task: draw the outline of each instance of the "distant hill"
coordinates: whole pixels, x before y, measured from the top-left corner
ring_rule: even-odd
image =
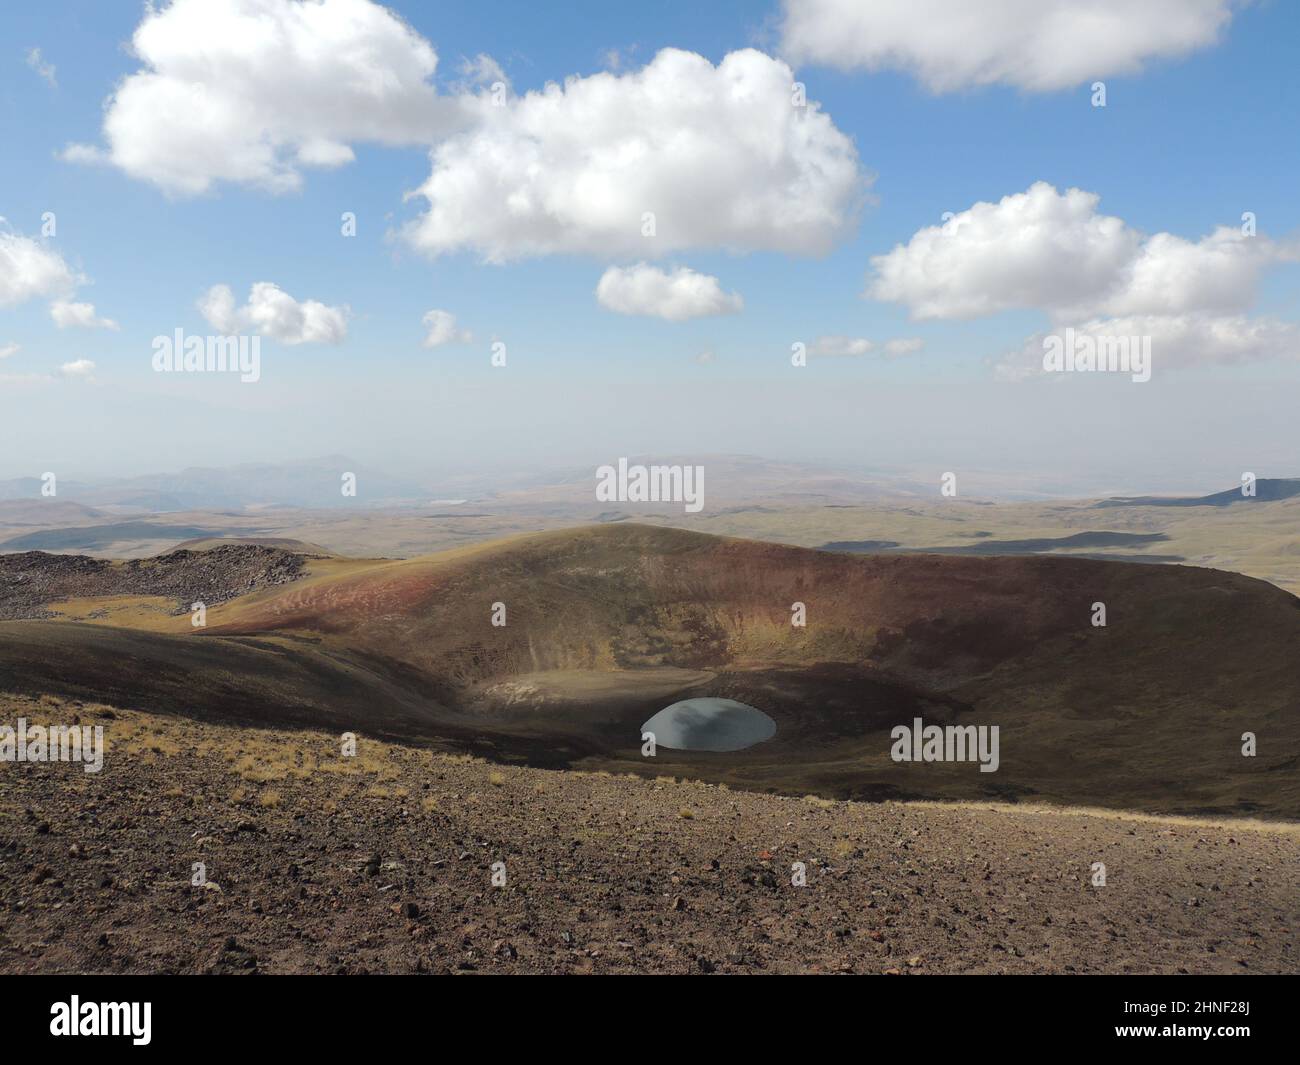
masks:
[[[186,525],[169,525],[155,522],[135,521],[86,526],[46,529],[13,537],[0,543],[0,552],[35,551],[99,550],[124,540],[181,540],[223,536],[223,530]]]
[[[330,556],[334,554],[324,547],[294,538],[261,536],[210,536],[183,541],[170,550],[167,554],[183,551],[208,551],[234,545],[272,548],[292,554],[315,556]]]
[[[52,617],[66,601],[122,597],[159,597],[172,600],[172,614],[188,611],[195,600],[211,605],[301,578],[307,560],[299,554],[264,545],[228,543],[201,551],[180,550],[149,558],[118,562],[78,555],[50,554],[38,551],[0,555],[0,619],[16,620]]]
[[[59,497],[94,506],[136,509],[157,513],[270,505],[301,507],[333,507],[351,503],[363,507],[396,502],[408,503],[428,498],[427,486],[402,480],[345,456],[335,455],[305,461],[278,463],[249,463],[220,468],[192,467],[173,472],[112,479],[94,483],[62,481],[58,484]],[[41,480],[29,477],[0,482],[0,499],[40,500]],[[354,498],[341,495],[342,476],[346,471],[357,475],[357,493]]]
[[[1036,799],[1172,813],[1300,817],[1300,677],[1293,664],[1300,637],[1300,599],[1259,580],[1205,568],[1115,563],[1060,556],[852,555],[626,523],[524,535],[401,561],[321,560],[299,579],[210,608],[207,628],[179,635],[50,621],[0,623],[0,690],[61,694],[207,718],[318,726],[442,741],[499,759],[713,779],[752,789],[863,798]],[[737,700],[764,712],[778,725],[773,739],[726,755],[663,750],[651,761],[641,754],[640,725],[670,702],[706,696]],[[987,775],[971,764],[906,764],[889,759],[891,729],[920,717],[928,724],[999,727],[1001,768]],[[1258,735],[1259,758],[1242,757],[1241,736]],[[1105,627],[1091,624],[1098,602],[1109,608]],[[791,624],[796,603],[804,605],[806,626]]]
[[[981,536],[977,543],[953,546],[921,547],[903,547],[895,541],[837,541],[824,544],[822,550],[861,553],[882,553],[895,550],[908,553],[928,553],[958,555],[1009,555],[1046,553],[1062,549],[1131,547],[1144,547],[1150,544],[1169,540],[1168,536],[1162,533],[1143,534],[1107,531],[1088,531],[1057,537],[1043,537],[1013,540],[995,540]],[[1135,555],[1130,558],[1154,562],[1182,561],[1179,556],[1159,555]]]
[[[41,494],[46,482],[36,477],[20,477],[7,480],[0,481],[0,500],[29,500],[36,503],[47,499]],[[56,483],[59,499],[68,499],[83,500],[85,493],[92,487],[86,483],[59,478]]]
[[[88,483],[59,480],[59,497],[91,506],[157,514],[191,511],[273,507],[309,508],[434,507],[444,511],[447,500],[472,501],[477,514],[486,506],[596,521],[601,508],[595,496],[596,468],[604,462],[614,462],[618,456],[601,456],[582,466],[545,466],[509,471],[407,479],[341,454],[312,459],[274,463],[247,463],[226,467],[199,467]],[[633,464],[702,465],[706,472],[706,497],[711,511],[767,499],[812,505],[911,500],[927,492],[910,481],[881,473],[739,455],[697,454],[686,456],[661,454],[629,457]],[[40,500],[41,480],[29,477],[0,482],[0,499]],[[345,471],[357,475],[356,497],[343,497],[340,480]],[[681,513],[680,503],[657,508],[667,512]]]
[[[0,500],[0,525],[36,525],[44,527],[73,523],[81,523],[103,517],[103,512],[75,502],[45,497],[36,498],[17,498]]]
[[[702,466],[705,473],[705,493],[710,514],[740,506],[751,510],[760,501],[812,506],[865,504],[885,501],[906,502],[924,495],[927,489],[908,480],[881,473],[790,461],[777,461],[746,455],[710,454],[682,455],[660,454],[628,456],[629,465],[663,465]],[[620,520],[601,510],[595,498],[596,464],[538,473],[492,491],[491,502],[526,511],[572,513],[577,507],[586,512],[585,520]],[[640,515],[650,511],[681,514],[682,504],[642,504],[633,507]],[[617,455],[604,460],[613,463]]]
[[[1094,504],[1098,508],[1129,507],[1188,507],[1207,506],[1220,507],[1243,503],[1277,501],[1300,496],[1300,479],[1265,478],[1256,480],[1256,494],[1252,497],[1243,495],[1240,487],[1200,497],[1161,497],[1157,496],[1121,497],[1104,500]]]

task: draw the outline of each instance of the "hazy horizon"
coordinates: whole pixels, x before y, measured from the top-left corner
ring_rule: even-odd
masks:
[[[920,19],[891,22],[892,51],[879,55],[849,14],[788,4],[613,10],[559,23],[539,9],[499,18],[470,5],[355,4],[349,31],[390,74],[379,100],[345,89],[359,53],[332,45],[333,7],[298,22],[266,0],[282,44],[248,59],[229,43],[249,31],[235,7],[52,4],[4,13],[9,51],[0,65],[0,132],[10,165],[0,172],[0,479],[57,471],[71,479],[340,453],[392,471],[479,471],[600,463],[620,455],[740,453],[933,477],[942,471],[985,471],[1052,495],[1211,490],[1251,473],[1287,477],[1300,444],[1292,397],[1300,379],[1298,146],[1278,132],[1297,96],[1290,51],[1300,14],[1288,5],[1205,2],[1098,41],[1094,53],[1044,38],[1029,52],[998,18],[975,19],[956,53]],[[1037,366],[1045,338],[1067,331],[1150,340],[1150,380],[1123,373],[1047,373]],[[260,344],[256,374],[160,372],[155,354],[177,334],[201,340],[251,334]],[[169,94],[195,91],[212,102],[212,114],[172,114]],[[275,87],[293,69],[293,110]],[[292,47],[320,61],[294,68]]]

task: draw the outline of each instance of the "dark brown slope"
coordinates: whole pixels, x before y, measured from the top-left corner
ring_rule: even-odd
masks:
[[[299,723],[312,705],[364,731],[369,716],[425,735],[431,718],[442,733],[495,756],[558,765],[584,755],[589,763],[688,774],[754,787],[855,797],[1028,797],[1168,812],[1218,812],[1300,817],[1300,673],[1294,664],[1300,631],[1300,601],[1264,582],[1212,570],[1056,558],[858,557],[646,527],[617,525],[535,535],[339,575],[309,578],[216,610],[206,634],[136,642],[135,705],[149,705],[159,685],[152,663],[185,655],[190,644],[208,645],[208,659],[194,666],[192,712],[214,713],[233,700],[248,676],[276,675],[291,661],[278,644],[320,664],[320,676],[338,667],[383,679],[389,689],[354,711],[325,684],[311,688],[290,670],[281,685]],[[700,694],[726,695],[758,707],[778,722],[774,740],[725,756],[660,751],[653,762],[640,756],[640,724],[669,701]],[[890,728],[914,719],[999,727],[1001,767],[985,775],[973,764],[896,764],[889,759]],[[11,641],[0,639],[0,680],[22,674],[21,690],[76,679],[19,667]],[[228,672],[219,665],[232,645],[262,657]],[[1257,734],[1259,757],[1241,757],[1241,734]],[[807,627],[789,624],[795,601],[806,606]],[[1106,603],[1108,626],[1090,624],[1095,602]],[[505,603],[507,625],[492,626],[493,603]],[[273,699],[261,711],[268,721],[283,712]],[[100,656],[98,677],[113,669],[110,657]]]

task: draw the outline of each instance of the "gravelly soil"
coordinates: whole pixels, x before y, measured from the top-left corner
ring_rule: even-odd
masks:
[[[1060,972],[1261,973],[1297,970],[1296,928],[1300,918],[1300,832],[1293,826],[1199,822],[981,805],[859,804],[742,793],[711,785],[502,766],[360,739],[356,757],[342,758],[336,736],[236,729],[54,700],[0,697],[0,722],[102,724],[110,745],[102,772],[88,775],[78,764],[0,764],[0,972],[276,973],[287,972],[1055,973]],[[1090,885],[1093,862],[1105,862],[1107,885]],[[791,883],[795,862],[806,863],[806,887]],[[195,862],[206,865],[207,886],[191,884]],[[504,862],[505,887],[491,884],[496,862]]]
[[[263,545],[225,545],[202,551],[180,550],[150,558],[118,562],[81,555],[63,555],[34,551],[0,556],[0,621],[54,617],[46,605],[66,598],[126,595],[175,597],[174,613],[188,611],[195,600],[214,605],[259,589],[291,582],[304,574],[305,560],[300,554]]]

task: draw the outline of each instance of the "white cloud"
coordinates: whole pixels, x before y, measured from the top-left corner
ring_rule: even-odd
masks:
[[[1103,304],[1102,310],[1116,315],[1154,313],[1177,314],[1193,310],[1228,311],[1244,309],[1254,301],[1259,275],[1265,267],[1294,257],[1294,250],[1261,237],[1245,237],[1238,228],[1220,227],[1196,243],[1168,233],[1157,233],[1145,241],[1122,282]]]
[[[885,343],[884,350],[887,357],[892,358],[900,357],[920,351],[924,345],[924,341],[920,338],[894,338]]]
[[[148,9],[132,37],[132,50],[143,66],[121,82],[106,103],[103,130],[106,148],[70,144],[63,156],[71,161],[105,161],[174,195],[199,195],[221,181],[253,184],[278,193],[298,188],[304,167],[334,167],[352,160],[354,143],[371,142],[389,145],[427,144],[456,123],[460,105],[437,94],[431,82],[438,61],[433,47],[392,11],[367,0],[176,0],[166,7]]]
[[[33,47],[28,50],[26,58],[27,65],[33,70],[53,88],[57,88],[56,67],[45,61],[40,48]]]
[[[556,253],[654,258],[693,247],[822,254],[853,225],[868,183],[851,142],[813,102],[801,110],[792,104],[793,73],[786,63],[754,50],[733,51],[715,67],[699,54],[666,48],[640,71],[576,77],[512,99],[499,108],[480,96],[467,103],[479,116],[475,127],[447,139],[432,152],[432,175],[414,194],[428,199],[429,211],[406,227],[405,236],[430,255],[470,248],[492,263]],[[647,214],[653,214],[654,236],[643,235]]]
[[[445,310],[434,309],[427,312],[421,319],[427,331],[422,347],[434,348],[453,343],[469,343],[472,339],[472,333],[467,330],[458,329],[455,315]]]
[[[893,338],[878,346],[875,341],[865,338],[836,335],[824,335],[818,337],[808,349],[809,357],[859,357],[878,350],[887,358],[894,359],[919,350],[923,347],[923,341],[919,338]]]
[[[1177,314],[1195,311],[1234,312],[1245,309],[1253,299],[1259,274],[1266,266],[1295,256],[1292,248],[1224,226],[1196,243],[1164,232],[1149,237],[1118,218],[1097,213],[1098,195],[1073,188],[1063,193],[1041,181],[1023,193],[1007,196],[996,204],[980,202],[941,225],[920,229],[909,242],[871,260],[874,273],[867,290],[872,298],[905,304],[915,319],[963,319],[1014,309],[1038,308],[1058,318],[1082,319],[1102,315]]]
[[[809,349],[809,354],[818,357],[857,357],[867,354],[875,348],[874,342],[865,338],[858,338],[836,335],[825,335],[818,337]]]
[[[236,307],[232,290],[225,284],[214,285],[198,302],[199,310],[212,327],[222,334],[230,335],[245,332],[268,336],[287,345],[310,343],[337,344],[346,338],[349,311],[346,306],[332,307],[314,300],[298,301],[271,282],[257,282],[251,286],[249,298],[244,306]]]
[[[96,364],[90,360],[84,358],[62,364],[59,370],[61,376],[69,378],[87,379],[92,377]]]
[[[610,267],[603,275],[596,288],[597,299],[601,306],[620,314],[652,316],[672,321],[681,321],[699,317],[737,313],[743,309],[743,300],[738,293],[724,293],[717,278],[699,273],[686,267],[679,267],[670,274],[656,267],[641,263],[629,268]]]
[[[22,348],[19,344],[11,342],[0,346],[0,359],[6,359],[17,353]]]
[[[64,363],[52,372],[10,374],[0,373],[0,387],[32,385],[51,385],[60,380],[92,380],[96,366],[92,360],[81,358]],[[13,344],[0,348],[0,359],[5,358],[19,350],[18,344]]]
[[[97,317],[94,304],[83,302],[72,302],[64,300],[56,300],[50,304],[51,317],[59,329],[71,327],[90,328],[101,328],[118,331],[120,325],[112,319]]]
[[[933,92],[944,92],[998,83],[1032,91],[1061,90],[1100,78],[1138,73],[1148,61],[1180,57],[1215,43],[1232,20],[1234,0],[982,0],[785,0],[781,51],[795,62],[814,62],[843,69],[902,70],[915,76]]]
[[[457,87],[463,91],[473,87],[489,87],[498,82],[509,87],[511,82],[504,70],[494,58],[484,53],[480,53],[472,59],[463,58],[457,68],[465,80]]]
[[[1150,338],[1152,373],[1157,375],[1165,370],[1212,364],[1235,364],[1271,360],[1300,360],[1300,325],[1275,319],[1189,313],[1177,315],[1143,315],[1092,320],[1072,327],[1076,337],[1098,340],[1121,337]],[[1009,379],[1021,379],[1040,376],[1058,376],[1043,371],[1044,340],[1048,333],[1039,333],[1027,339],[1021,348],[1004,356],[994,368],[998,376]]]
[[[1042,182],[996,203],[979,203],[943,224],[918,231],[909,242],[872,259],[874,273],[867,294],[906,305],[914,318],[964,319],[1015,309],[1039,310],[1050,319],[1054,336],[1068,327],[1081,337],[1150,336],[1155,369],[1295,357],[1298,329],[1291,323],[1247,317],[1265,269],[1298,258],[1295,242],[1279,242],[1224,226],[1195,242],[1169,233],[1144,234],[1118,218],[1097,213],[1098,196],[1075,188],[1062,193]],[[1043,332],[1000,360],[998,373],[1009,378],[1041,372]]]
[[[0,230],[0,308],[16,306],[33,298],[59,296],[71,291],[82,279],[73,272],[58,253],[35,240]]]

